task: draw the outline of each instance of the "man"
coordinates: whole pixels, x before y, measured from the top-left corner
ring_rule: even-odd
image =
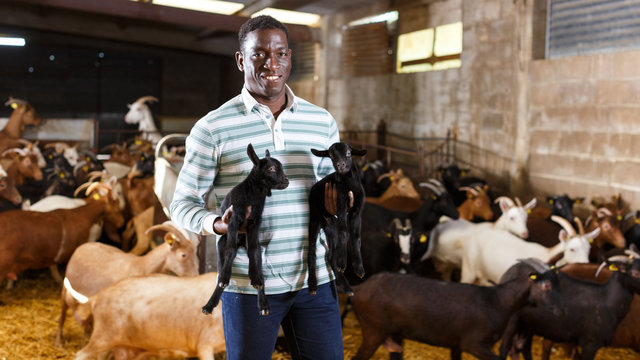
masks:
[[[288,33],[285,26],[268,15],[249,19],[239,30],[240,50],[235,54],[238,68],[244,73],[244,86],[240,94],[198,121],[187,138],[185,161],[179,176],[171,211],[173,221],[193,232],[218,235],[226,233],[228,214],[217,214],[205,207],[207,197],[219,207],[227,192],[246,177],[252,166],[246,152],[247,143],[251,143],[261,158],[267,148],[272,156],[281,161],[291,184],[286,189],[273,191],[273,196],[267,197],[260,232],[265,288],[270,306],[270,314],[262,317],[257,306],[256,291],[250,284],[246,249],[240,248],[233,265],[232,278],[221,299],[226,346],[228,359],[271,359],[281,323],[295,359],[343,359],[340,316],[334,279],[326,260],[327,245],[323,238],[317,248],[319,288],[317,295],[310,295],[307,288],[308,198],[309,189],[315,182],[333,171],[330,160],[312,156],[310,148],[325,149],[339,140],[339,132],[334,119],[327,111],[295,96],[286,84],[291,68],[291,51],[288,46]]]

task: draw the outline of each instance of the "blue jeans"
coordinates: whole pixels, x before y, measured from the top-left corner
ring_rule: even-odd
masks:
[[[335,283],[331,282],[318,287],[317,295],[310,295],[307,288],[299,291],[267,296],[270,307],[269,315],[261,317],[257,304],[257,295],[223,292],[221,299],[226,352],[226,360],[266,360],[272,357],[280,325],[282,326],[287,338],[287,342],[291,350],[293,359],[333,360],[344,359],[340,313]]]

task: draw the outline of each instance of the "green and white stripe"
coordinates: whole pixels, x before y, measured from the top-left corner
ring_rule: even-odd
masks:
[[[292,100],[278,118],[279,124],[272,130],[266,107],[257,103],[244,88],[242,93],[198,121],[192,129],[186,141],[186,154],[170,209],[173,221],[185,228],[196,233],[203,233],[203,219],[213,211],[205,208],[205,198],[210,191],[208,202],[218,208],[228,191],[246,177],[253,166],[246,153],[247,145],[251,142],[259,157],[264,157],[266,149],[283,164],[284,170],[291,183],[285,190],[274,190],[266,200],[259,237],[261,245],[266,294],[274,294],[300,290],[307,286],[307,268],[306,263],[308,244],[308,195],[310,187],[318,180],[332,172],[333,168],[329,159],[319,159],[310,152],[310,148],[325,149],[339,140],[339,133],[334,119],[327,111],[295,96],[287,86],[287,97]],[[248,258],[245,248],[240,248],[233,265],[233,276],[226,291],[255,294],[248,277]],[[317,250],[319,284],[329,282],[333,277],[326,262],[327,249],[325,240],[321,236]],[[273,131],[282,131],[282,136],[274,136]],[[285,143],[274,144],[277,139]]]

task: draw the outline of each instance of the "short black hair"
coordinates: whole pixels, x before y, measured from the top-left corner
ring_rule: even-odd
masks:
[[[267,29],[277,29],[281,30],[286,34],[287,43],[289,40],[288,35],[288,31],[285,25],[276,19],[268,15],[261,15],[250,19],[243,24],[240,29],[238,33],[238,37],[240,49],[242,52],[242,48],[245,41],[248,33],[256,30]]]

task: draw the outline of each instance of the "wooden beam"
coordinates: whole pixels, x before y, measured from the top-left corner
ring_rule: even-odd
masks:
[[[203,28],[210,28],[236,34],[240,27],[248,18],[243,16],[216,14],[157,5],[150,3],[135,2],[126,0],[11,0],[11,2],[26,3],[40,5],[44,7],[61,8],[75,11],[84,12],[164,23]],[[319,41],[320,33],[318,29],[313,29],[307,26],[294,24],[287,24],[290,38],[301,41]]]
[[[29,42],[28,29],[56,32],[91,38],[99,38],[170,48],[222,55],[233,56],[237,46],[237,36],[230,33],[225,37],[203,40],[198,40],[192,31],[174,25],[168,26],[160,23],[138,22],[127,19],[116,21],[105,15],[89,15],[57,8],[50,8],[45,11],[40,11],[39,7],[28,4],[20,4],[0,2],[0,25],[13,27],[27,36],[27,42]]]

